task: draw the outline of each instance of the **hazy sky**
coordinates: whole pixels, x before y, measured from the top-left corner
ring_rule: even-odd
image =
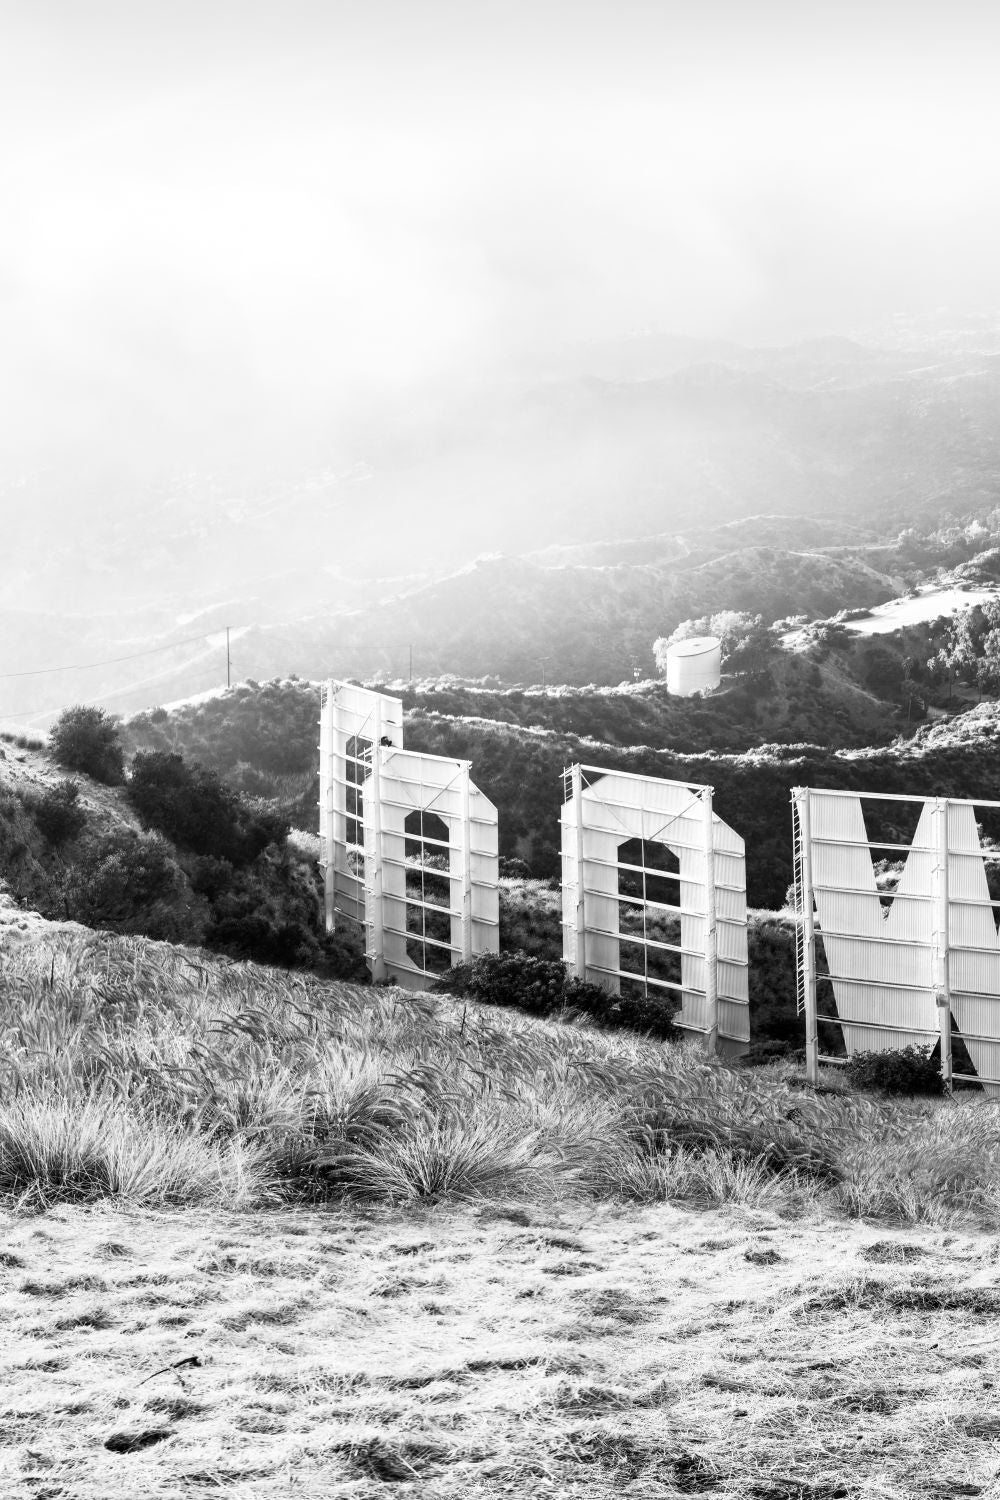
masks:
[[[500,0],[269,0],[0,0],[0,462],[8,469],[78,452],[84,465],[125,452],[136,467],[206,462],[258,443],[340,428],[371,412],[400,412],[498,373],[537,367],[560,344],[649,328],[772,342],[825,331],[861,332],[888,313],[951,306],[990,313],[1000,305],[999,5],[872,0],[647,0]]]

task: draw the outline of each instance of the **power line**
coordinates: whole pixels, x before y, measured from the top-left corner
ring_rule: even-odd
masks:
[[[171,642],[141,652],[94,662],[7,673],[0,673],[0,680],[54,674],[71,671],[87,670],[91,668],[130,661],[171,649],[209,640],[210,636],[219,632],[210,633]]]
[[[125,687],[102,694],[84,704],[75,703],[56,707],[12,713],[0,713],[0,719],[9,721],[34,720],[60,714],[68,707],[91,706],[98,706],[109,700],[125,696],[151,684],[176,675],[196,666],[221,647],[216,646],[185,663],[174,666]],[[199,636],[198,641],[206,638]]]
[[[163,671],[124,687],[100,694],[86,703],[10,713],[0,712],[0,719],[9,722],[32,721],[60,714],[68,706],[98,706],[106,701],[125,696],[151,684],[184,672],[204,661],[217,650],[221,650],[223,643],[221,639],[213,645],[210,638],[214,635],[223,635],[222,630],[173,642],[141,652],[97,662],[2,674],[0,680],[5,680],[74,671],[135,660],[188,644],[208,643],[208,650],[187,662],[169,666]],[[411,684],[413,675],[413,648],[411,643],[367,643],[368,651],[383,651],[408,650],[408,673]],[[251,626],[237,627],[225,626],[225,637],[227,688],[231,687],[231,630],[246,632]]]

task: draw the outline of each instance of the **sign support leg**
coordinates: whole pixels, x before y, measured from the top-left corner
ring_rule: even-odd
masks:
[[[933,947],[934,982],[940,1041],[940,1060],[942,1077],[946,1090],[951,1093],[953,1082],[951,1001],[950,980],[948,798],[939,798],[935,800],[936,844],[935,863],[933,869],[933,889],[935,917]]]
[[[819,1049],[814,906],[811,839],[811,819],[808,789],[796,789],[794,793],[795,808],[798,822],[798,893],[799,910],[796,915],[799,931],[801,973],[799,977],[802,989],[805,1020],[807,1081],[813,1088],[819,1084]]]
[[[707,1018],[706,1051],[714,1054],[718,1049],[719,1014],[718,995],[717,916],[717,898],[715,864],[715,831],[712,787],[705,787],[701,794],[704,816],[705,862],[705,977]]]
[[[583,787],[582,768],[575,764],[572,769],[572,782],[575,811],[576,857],[576,911],[575,934],[575,976],[582,981],[587,980],[586,951],[586,923],[584,854]]]

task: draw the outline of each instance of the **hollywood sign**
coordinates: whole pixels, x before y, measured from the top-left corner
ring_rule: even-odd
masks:
[[[743,1051],[749,1041],[744,842],[712,812],[710,788],[576,766],[567,776],[562,818],[564,955],[570,972],[619,994],[677,998],[680,1006],[675,1022],[714,1050]],[[320,838],[328,931],[345,922],[362,932],[371,976],[420,989],[453,964],[499,949],[498,821],[496,808],[472,782],[470,763],[404,749],[402,702],[349,684],[330,682],[323,687],[320,726]]]
[[[793,797],[798,1002],[805,1021],[809,1077],[818,1080],[820,1052],[820,1029],[839,1027],[847,1053],[939,1042],[944,1076],[952,1080],[952,1023],[958,1028],[978,1075],[991,1092],[1000,1089],[1000,946],[976,819],[976,804],[951,798],[872,798],[914,804],[919,818],[911,843],[880,844],[867,836],[863,794],[797,788]],[[563,956],[570,972],[624,997],[658,997],[679,1005],[674,1022],[711,1050],[739,1054],[749,1045],[748,955],[744,840],[714,812],[711,787],[575,765],[564,773],[561,834]],[[497,809],[472,781],[470,762],[405,750],[401,700],[333,681],[323,688],[321,717],[320,828],[328,931],[346,923],[362,932],[371,976],[422,990],[451,965],[500,949]],[[880,889],[872,855],[906,856],[895,891]]]
[[[742,1052],[749,1042],[746,890],[744,841],[713,812],[711,787],[574,765],[565,775],[561,825],[563,956],[571,972],[618,993],[676,999],[681,1003],[674,1024],[703,1039],[709,1051]]]
[[[454,964],[499,949],[498,834],[496,807],[472,783],[470,762],[403,750],[402,702],[349,684],[327,683],[322,690],[320,759],[320,860],[324,873],[327,930],[346,920],[363,931],[371,976],[419,988]]]
[[[948,798],[923,798],[797,788],[793,794],[795,887],[797,916],[799,1006],[805,1018],[808,1074],[815,1083],[821,1060],[838,1061],[821,1052],[820,1027],[839,1026],[848,1056],[860,1050],[880,1051],[914,1044],[939,1046],[944,1081],[971,1076],[953,1069],[952,1029],[958,1030],[979,1079],[991,1094],[1000,1090],[1000,943],[997,931],[998,902],[990,897],[985,862],[995,856],[981,846],[976,811],[1000,808],[1000,804]],[[881,842],[870,837],[864,811],[872,803],[910,805],[917,824],[910,842]],[[894,889],[879,887],[873,855],[902,866]],[[820,1013],[817,992],[822,983],[830,990],[836,1013]],[[818,971],[819,949],[827,972]]]

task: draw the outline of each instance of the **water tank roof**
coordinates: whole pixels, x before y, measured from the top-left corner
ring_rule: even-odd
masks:
[[[715,651],[720,648],[720,642],[718,638],[706,636],[688,638],[671,644],[667,651],[669,655],[677,657],[686,657],[697,656]]]

